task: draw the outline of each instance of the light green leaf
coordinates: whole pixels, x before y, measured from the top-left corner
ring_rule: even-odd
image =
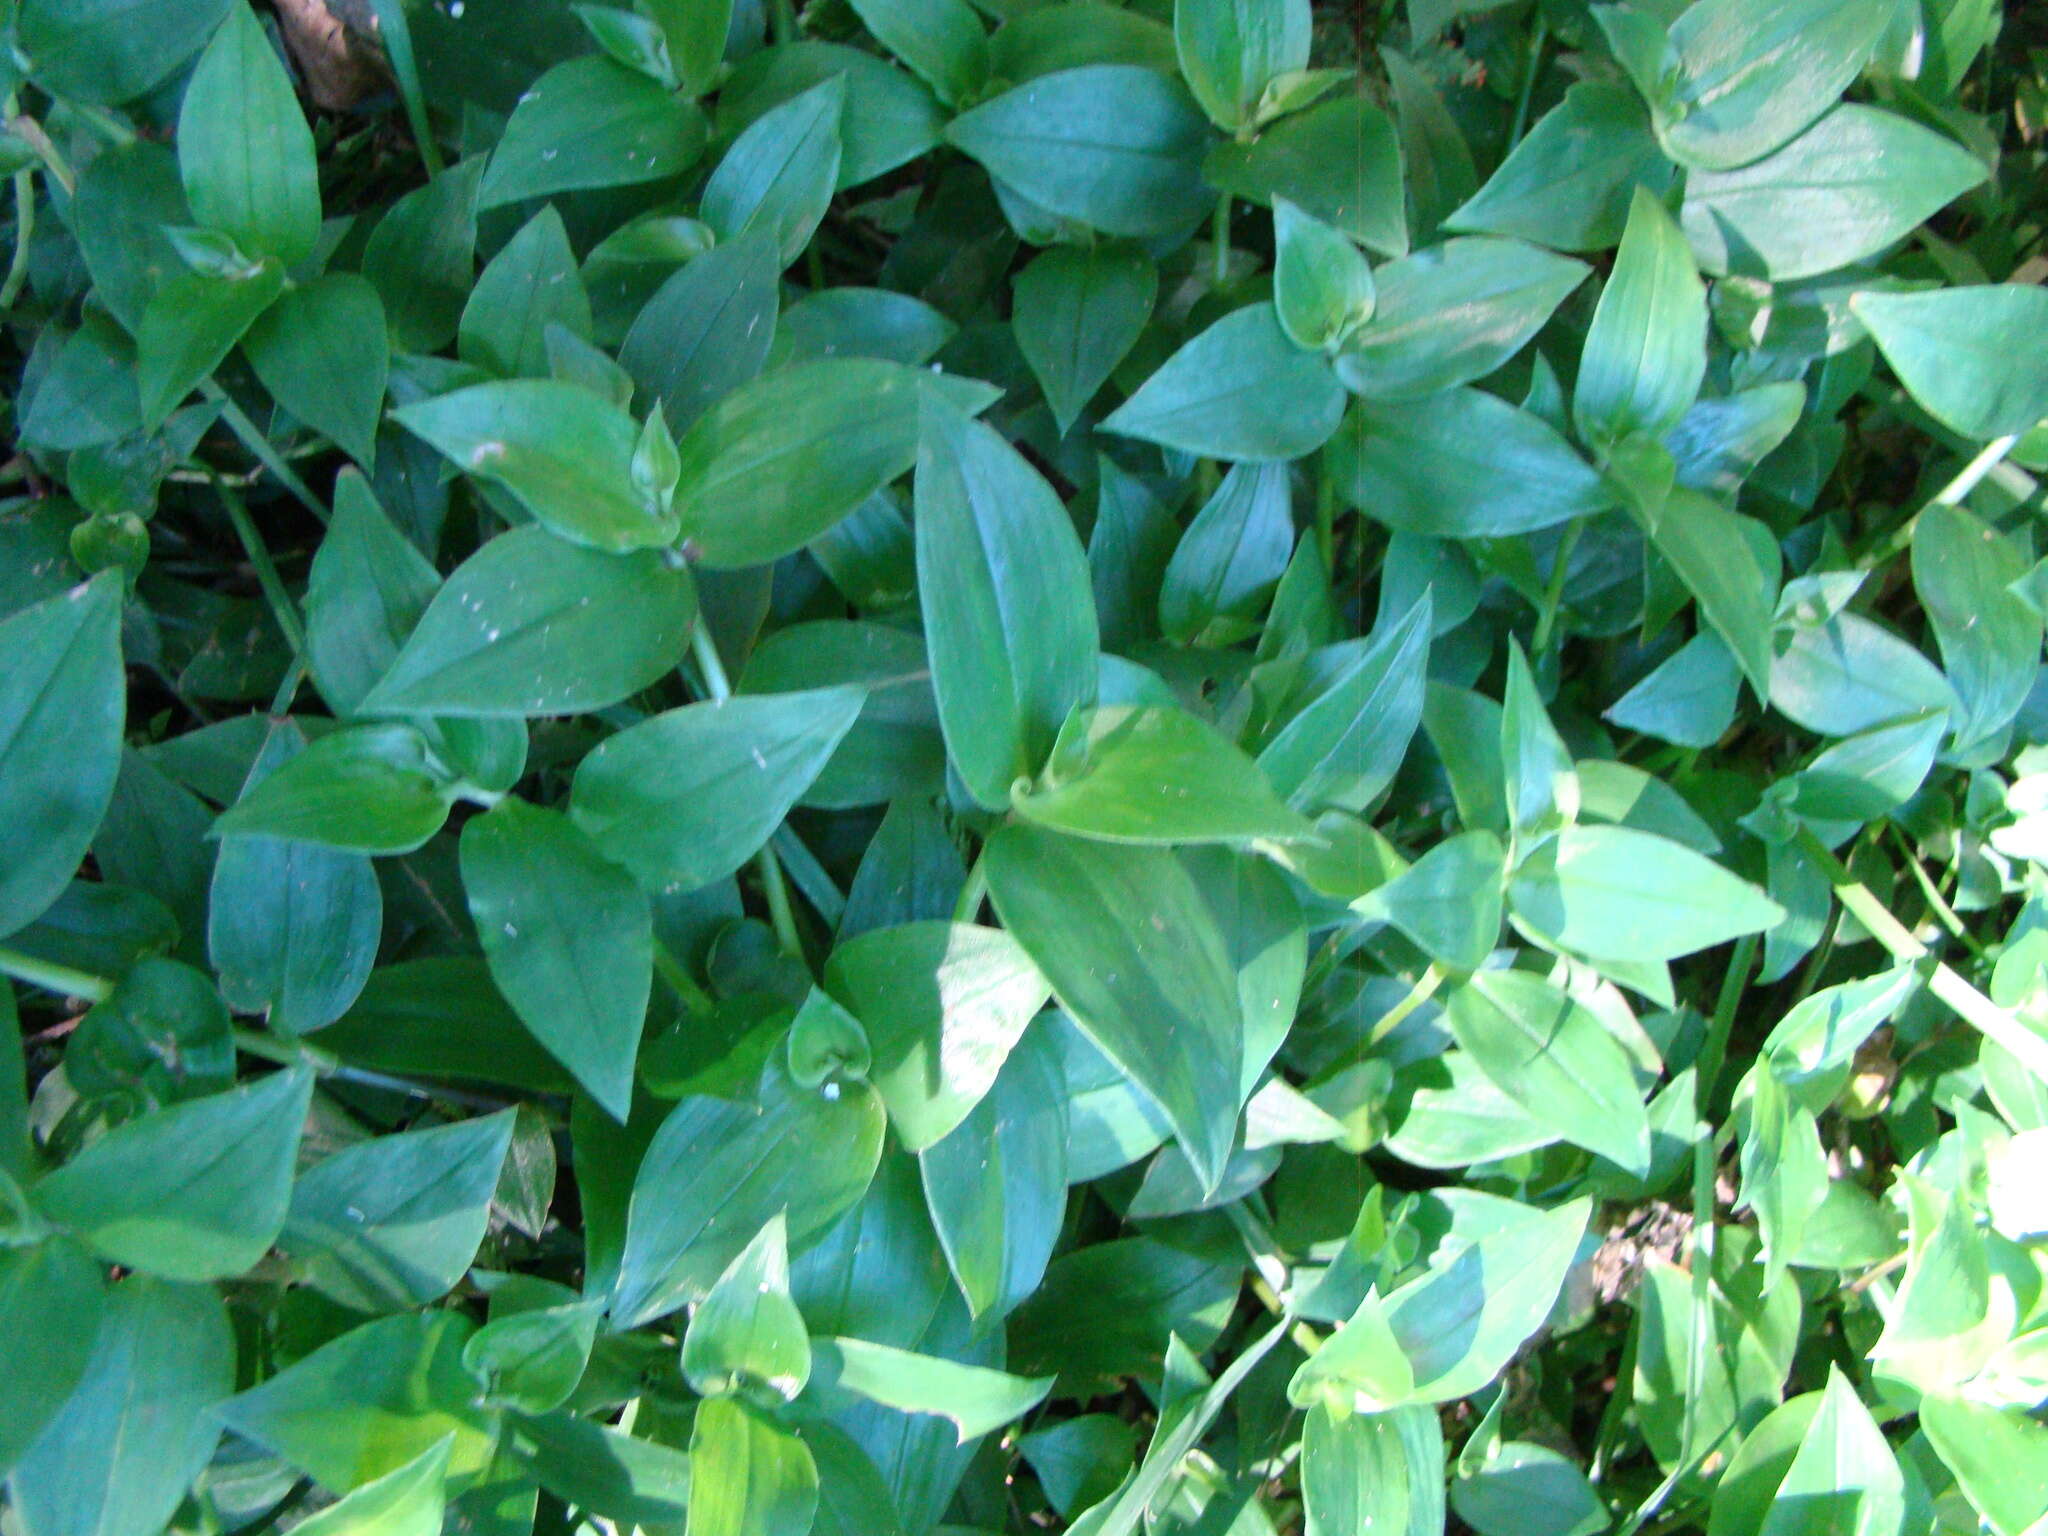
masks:
[[[2048,291],[2029,284],[1950,287],[1928,292],[1860,292],[1851,296],[1850,309],[1869,331],[1902,384],[1929,413],[1964,436],[1979,441],[2028,430],[2048,414],[2048,372],[2011,344],[2013,337],[2038,334],[2048,325]]]
[[[121,583],[110,573],[28,607],[0,621],[0,652],[8,661],[0,671],[0,935],[11,934],[42,915],[73,877],[106,813],[120,762],[126,693],[120,644]]]
[[[488,1117],[363,1141],[315,1164],[297,1179],[279,1246],[303,1280],[344,1306],[367,1312],[397,1311],[430,1303],[453,1289],[476,1258],[512,1133],[514,1115],[508,1109]]]
[[[869,1399],[899,1412],[942,1416],[954,1422],[962,1444],[1015,1420],[1044,1400],[1052,1386],[1052,1378],[1027,1378],[852,1338],[813,1340],[817,1377],[822,1385]]]
[[[740,697],[668,710],[607,739],[584,759],[573,780],[569,816],[604,856],[628,869],[650,888],[673,884],[691,890],[731,874],[758,851],[832,755],[859,715],[866,691],[844,686],[784,694]]]
[[[2026,1536],[2048,1512],[2048,1429],[2020,1413],[1945,1395],[1930,1395],[1920,1400],[1919,1427],[1952,1473],[1974,1509],[1981,1511],[1997,1536]]]
[[[1509,903],[1514,917],[1542,939],[1578,954],[1649,960],[1672,958],[1771,927],[1783,919],[1785,911],[1756,888],[1679,843],[1651,834],[1613,826],[1570,826],[1523,858],[1509,882]]]
[[[1856,1536],[1882,1536],[1900,1529],[1907,1498],[1903,1474],[1884,1435],[1839,1369],[1831,1366],[1827,1388],[1761,1528],[1760,1536],[1801,1536],[1817,1527]]]
[[[1304,353],[1287,338],[1270,303],[1251,305],[1223,318],[1181,347],[1125,403],[1103,421],[1101,429],[1189,453],[1236,461],[1266,462],[1298,458],[1323,445],[1336,430],[1343,413],[1344,391],[1321,358]]]
[[[1745,676],[1760,696],[1769,695],[1776,666],[1773,655],[1773,615],[1778,585],[1777,557],[1766,529],[1727,510],[1704,494],[1676,487],[1648,528],[1653,545],[1696,599],[1703,617],[1732,653]],[[1759,547],[1772,555],[1768,563],[1759,558]]]
[[[1446,229],[1516,237],[1565,251],[1588,252],[1610,248],[1622,238],[1635,190],[1641,188],[1661,197],[1673,179],[1673,168],[1663,156],[1640,94],[1624,84],[1595,80],[1572,85],[1561,103],[1542,116],[1481,188],[1445,220]]]
[[[686,1536],[806,1536],[815,1518],[819,1490],[816,1464],[803,1441],[731,1397],[702,1402],[695,1413],[690,1442],[691,1475]]]
[[[1061,833],[1108,842],[1166,845],[1306,840],[1315,836],[1308,822],[1283,804],[1257,765],[1206,722],[1179,709],[1162,706],[1112,706],[1075,713],[1063,729],[1042,774],[1031,785],[1012,788],[1012,804],[1020,817]]]
[[[259,21],[244,0],[235,0],[201,57],[186,88],[178,122],[177,143],[181,175],[192,212],[200,223],[230,236],[247,256],[274,258],[281,268],[295,267],[312,255],[320,236],[321,208],[314,140],[286,72]]]
[[[1282,196],[1274,197],[1276,257],[1274,284],[1276,313],[1283,329],[1297,345],[1312,351],[1336,346],[1373,316],[1377,293],[1369,262],[1344,234],[1306,212]]]
[[[76,1389],[14,1470],[9,1485],[12,1512],[29,1536],[95,1536],[160,1530],[170,1521],[193,1481],[212,1457],[221,1430],[211,1410],[234,1389],[236,1348],[226,1309],[213,1289],[134,1275],[109,1289],[102,1319]],[[17,1385],[10,1380],[10,1406]]]
[[[1038,772],[1071,710],[1093,703],[1097,681],[1097,638],[1085,556],[1066,512],[1042,477],[994,431],[935,401],[922,413],[917,467],[915,529],[920,595],[941,725],[952,762],[975,799],[992,808],[1008,804],[1013,783]]]
[[[779,1211],[730,1263],[692,1314],[683,1342],[683,1370],[693,1389],[704,1397],[717,1397],[753,1383],[788,1401],[802,1392],[811,1372],[811,1345],[800,1313],[790,1296],[786,1222]]]
[[[825,214],[838,181],[841,157],[841,124],[847,97],[846,77],[835,75],[755,118],[739,136],[708,180],[701,198],[700,215],[725,243],[756,227],[771,233],[783,264],[793,261],[802,251]]]
[[[921,1151],[949,1135],[990,1089],[1010,1051],[1049,995],[1049,984],[1016,941],[1005,931],[934,920],[874,929],[839,945],[826,964],[825,982],[833,996],[860,1019],[868,1034],[872,1055],[869,1077],[879,1092],[899,1138],[910,1151]]]
[[[1210,204],[1200,167],[1211,132],[1194,100],[1176,80],[1146,68],[1120,64],[1093,64],[1042,75],[956,117],[945,129],[946,140],[979,162],[995,177],[1053,214],[1079,221],[1109,235],[1147,237],[1189,230]]]
[[[1522,349],[1588,274],[1586,264],[1516,240],[1468,236],[1388,263],[1374,275],[1376,298],[1370,321],[1355,331],[1335,360],[1336,375],[1348,390],[1373,400],[1420,400],[1490,374]]]
[[[979,18],[965,0],[853,0],[853,8],[871,34],[930,85],[944,103],[956,105],[978,92],[989,76],[988,41]]]
[[[402,854],[421,846],[440,829],[455,798],[456,781],[415,727],[396,722],[355,726],[325,734],[253,787],[215,822],[211,837],[254,835],[311,842],[367,854]]]
[[[1706,293],[1679,228],[1656,197],[1638,187],[1614,267],[1603,290],[1582,353],[1573,400],[1574,421],[1584,441],[1608,445],[1637,432],[1659,437],[1676,426],[1697,396],[1706,365]]]
[[[1174,7],[1174,33],[1180,68],[1196,98],[1218,126],[1232,132],[1247,126],[1269,84],[1278,76],[1307,69],[1310,61],[1311,15],[1307,0],[1178,0]]]
[[[401,1467],[355,1489],[293,1528],[304,1528],[310,1536],[437,1536],[443,1527],[447,1463],[453,1436],[441,1440]]]
[[[1454,1038],[1502,1092],[1562,1138],[1601,1155],[1641,1177],[1649,1171],[1651,1147],[1649,1122],[1626,1051],[1589,1008],[1536,976],[1522,971],[1481,971],[1452,993],[1445,1008]]]
[[[460,840],[461,873],[468,907],[494,981],[529,1029],[614,1119],[624,1123],[631,1104],[634,1067],[652,985],[653,941],[647,898],[624,869],[609,861],[568,817],[509,796],[464,826]]]
[[[667,550],[612,554],[565,542],[540,527],[513,529],[486,544],[447,577],[387,671],[361,704],[364,713],[430,713],[467,718],[563,714],[607,707],[654,683],[681,661],[697,612],[696,590],[684,563]]]
[[[46,1217],[78,1232],[104,1259],[171,1280],[207,1280],[240,1275],[263,1257],[284,1225],[294,1160],[311,1093],[312,1073],[296,1068],[220,1093],[155,1110],[110,1131],[34,1186],[35,1205]]]
[[[1475,970],[1498,944],[1507,849],[1491,831],[1474,830],[1446,838],[1428,850],[1415,864],[1352,905],[1362,917],[1390,922],[1440,963],[1461,970]]]
[[[1216,1187],[1228,1158],[1238,1112],[1242,1022],[1234,971],[1215,919],[1186,869],[1167,849],[1113,847],[1018,824],[997,830],[985,850],[991,891],[999,916],[1045,974],[1064,1007],[1093,1042],[1162,1107],[1205,1188]]]
[[[284,291],[284,268],[273,258],[266,258],[229,277],[194,271],[171,278],[146,306],[136,338],[137,354],[136,381],[143,425],[154,431],[214,371],[244,334]]]
[[[990,386],[872,359],[848,358],[807,363],[759,378],[728,394],[699,419],[679,443],[683,466],[675,502],[685,534],[713,569],[764,564],[801,548],[914,464],[919,452],[920,406],[929,397],[973,413],[996,398]]]

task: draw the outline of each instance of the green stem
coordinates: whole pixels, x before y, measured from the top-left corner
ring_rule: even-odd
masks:
[[[1862,569],[1871,569],[1886,563],[1909,547],[1919,520],[1930,507],[1960,505],[2007,457],[2019,440],[2018,434],[2009,434],[1987,442],[1929,502],[1862,557],[1858,563]]]
[[[135,130],[106,109],[68,99],[64,105],[70,113],[110,144],[116,146],[126,146],[138,142],[139,136]]]
[[[1540,14],[1531,35],[1525,72],[1520,85],[1508,147],[1511,151],[1522,139],[1528,126],[1535,84],[1541,70],[1542,56],[1547,40],[1547,26]]]
[[[218,384],[210,378],[202,381],[199,387],[203,396],[220,408],[222,420],[251,454],[304,506],[324,524],[331,521],[331,513],[298,476],[256,425]]]
[[[774,42],[778,45],[787,45],[797,41],[797,23],[792,0],[772,0],[772,26]]]
[[[772,923],[783,953],[801,961],[805,955],[780,863],[771,844],[763,846],[756,858]]]
[[[16,218],[15,243],[4,283],[0,285],[0,311],[10,311],[19,297],[28,276],[31,248],[35,226],[35,193],[33,172],[29,170],[16,172],[12,179]]]
[[[108,979],[53,962],[48,962],[7,947],[0,947],[0,973],[59,996],[80,998],[95,1002],[103,1001],[114,991],[114,983]]]
[[[702,675],[706,691],[713,702],[721,702],[731,697],[731,686],[713,640],[701,619],[694,629],[691,642],[692,654]]]
[[[988,875],[986,865],[986,845],[984,844],[970,867],[954,908],[953,919],[956,923],[971,924],[976,921],[988,892]]]
[[[1895,959],[1907,964],[1926,965],[1927,988],[1957,1016],[2011,1053],[2035,1074],[2048,1078],[2048,1038],[2036,1032],[2009,1010],[2000,1007],[1966,979],[1936,957],[1857,879],[1810,829],[1802,826],[1798,833],[1802,847],[1827,875],[1840,903]]]
[[[249,558],[269,606],[296,659],[302,663],[309,650],[303,624],[265,543],[237,492],[216,475],[214,486]]]
[[[792,828],[785,823],[772,836],[771,843],[798,892],[808,901],[828,928],[836,929],[845,912],[846,898],[831,875]]]
[[[76,178],[69,164],[40,123],[24,115],[14,115],[10,108],[9,127],[34,149],[49,174],[63,189],[67,196],[75,192]]]
[[[1367,1046],[1378,1044],[1436,992],[1446,979],[1446,973],[1432,962],[1424,970],[1405,996],[1384,1014],[1373,1026],[1367,1038]]]
[[[1317,479],[1315,510],[1315,533],[1318,553],[1327,577],[1334,579],[1334,530],[1337,500],[1336,487],[1330,456],[1326,450],[1321,459]]]
[[[287,1067],[305,1065],[324,1075],[331,1075],[341,1064],[330,1054],[293,1039],[282,1038],[249,1028],[238,1028],[233,1031],[235,1045],[240,1052]]]
[[[1583,528],[1583,519],[1574,519],[1566,525],[1558,544],[1531,642],[1531,657],[1542,654],[1548,646],[1569,574],[1569,562]]]
[[[1964,945],[1979,960],[1986,958],[1984,950],[1926,872],[1902,830],[1894,823],[1890,830],[1899,848],[1899,852],[1928,905],[1930,911],[1945,930]]]
[[[692,1013],[703,1015],[711,1013],[717,1006],[709,994],[698,984],[678,958],[664,943],[657,939],[653,942],[653,958],[656,971],[667,986]]]
[[[1228,283],[1230,269],[1230,226],[1232,207],[1232,195],[1225,191],[1219,196],[1212,218],[1212,263],[1213,285],[1220,290]]]
[[[1758,935],[1748,934],[1738,940],[1723,980],[1713,1017],[1699,1055],[1695,1086],[1696,1112],[1705,1118],[1713,1101],[1713,1092],[1724,1065],[1733,1025],[1740,1001],[1747,987],[1758,944]]]

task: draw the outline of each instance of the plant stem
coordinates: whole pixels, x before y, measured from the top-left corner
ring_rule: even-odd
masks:
[[[1901,856],[1937,921],[1979,960],[1986,958],[1984,950],[1926,872],[1902,830],[1893,823],[1891,831]]]
[[[73,100],[66,100],[65,107],[72,115],[112,145],[125,146],[138,142],[139,136],[135,130],[106,109]]]
[[[220,408],[222,420],[255,458],[304,506],[324,524],[331,521],[331,513],[298,476],[256,425],[213,379],[201,380],[199,388],[202,395]]]
[[[308,647],[303,623],[275,565],[267,546],[238,493],[216,476],[214,485],[254,569],[259,584],[296,661],[303,663]]]
[[[8,126],[36,152],[48,172],[68,196],[75,191],[76,179],[70,166],[40,123],[28,116],[15,114],[10,106]]]
[[[692,655],[701,673],[706,692],[713,702],[722,702],[731,696],[731,686],[713,640],[700,618],[693,631],[691,643]]]
[[[1987,442],[1926,504],[1859,559],[1858,567],[1868,570],[1887,562],[1909,547],[1919,519],[1929,507],[1960,505],[1977,486],[2001,464],[2018,442],[2018,435],[2010,434]]]
[[[1405,996],[1385,1013],[1373,1026],[1367,1038],[1367,1046],[1378,1044],[1435,993],[1446,979],[1445,973],[1432,962],[1424,970]]]
[[[1908,964],[1925,964],[1928,989],[1962,1019],[2008,1051],[2036,1074],[2048,1078],[2048,1038],[2038,1033],[2010,1011],[2000,1007],[1946,963],[1939,960],[1835,856],[1810,829],[1802,826],[1798,834],[1802,847],[1827,875],[1839,902],[1895,959]]]
[[[804,954],[800,933],[797,928],[781,866],[771,842],[763,846],[756,857],[756,864],[762,879],[765,899],[780,946],[784,953],[801,960]],[[692,635],[692,654],[703,677],[705,688],[713,702],[721,702],[731,697],[731,686],[707,627],[699,621]]]
[[[1559,539],[1531,643],[1531,657],[1542,654],[1549,644],[1569,574],[1569,562],[1583,528],[1583,519],[1574,519],[1566,525]]]
[[[1741,998],[1746,990],[1758,943],[1757,934],[1747,934],[1738,940],[1723,980],[1713,1017],[1699,1055],[1695,1086],[1695,1111],[1703,1117],[1708,1115],[1714,1088],[1724,1066],[1733,1024]]]
[[[1230,226],[1232,207],[1232,195],[1225,191],[1219,196],[1212,218],[1211,238],[1212,242],[1212,268],[1213,286],[1219,290],[1228,283],[1230,267]]]
[[[0,311],[12,310],[27,280],[35,222],[35,191],[33,170],[25,169],[15,173],[12,179],[16,219],[15,242],[4,284],[0,284]]]
[[[11,948],[0,947],[0,975],[5,975],[60,996],[81,998],[94,1002],[104,1001],[114,991],[114,983],[106,978],[25,954]]]
[[[986,865],[986,845],[984,844],[971,865],[953,911],[953,922],[970,925],[976,921],[988,892],[988,875]]]
[[[828,927],[836,928],[845,912],[846,899],[833,878],[794,830],[785,823],[771,836],[771,845],[777,853],[791,881]]]
[[[656,971],[667,985],[692,1013],[701,1015],[711,1013],[717,1004],[694,979],[675,954],[657,938],[653,944],[653,958]]]
[[[772,0],[772,31],[774,42],[778,45],[787,45],[797,41],[797,23],[793,0]]]
[[[1528,126],[1535,83],[1540,73],[1543,53],[1547,40],[1547,25],[1540,13],[1531,34],[1526,66],[1519,90],[1508,147],[1511,151],[1522,139]]]

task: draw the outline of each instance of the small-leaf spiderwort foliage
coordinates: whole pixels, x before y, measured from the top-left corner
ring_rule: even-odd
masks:
[[[0,1523],[7,1536],[436,1536],[1023,1536],[1027,1533],[2012,1536],[2048,1529],[2048,568],[2038,559],[2048,461],[2047,52],[2034,8],[1985,0],[599,0],[7,0],[0,296],[11,385],[0,509]]]

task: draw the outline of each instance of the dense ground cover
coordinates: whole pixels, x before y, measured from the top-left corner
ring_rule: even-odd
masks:
[[[2042,667],[2048,334],[2041,186],[2048,34],[1986,0],[1131,1],[395,0],[11,0],[5,317],[12,453],[0,509],[0,1526],[7,1536],[676,1532],[688,1536],[1705,1531],[1715,1536],[2048,1530],[2048,692]]]

